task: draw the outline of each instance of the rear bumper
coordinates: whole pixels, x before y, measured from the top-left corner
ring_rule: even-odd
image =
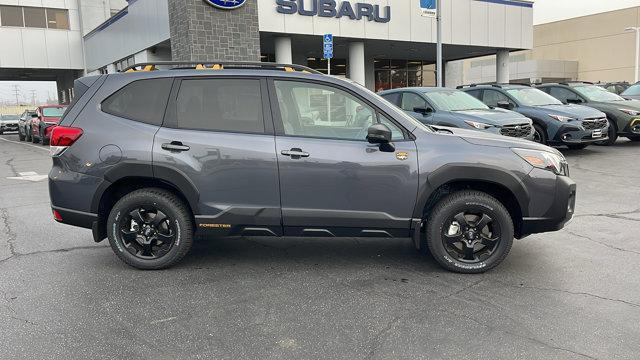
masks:
[[[566,176],[557,176],[556,181],[556,192],[553,203],[548,207],[548,211],[541,217],[529,217],[523,218],[523,222],[521,230],[521,237],[533,234],[556,231],[561,229],[572,219],[575,210],[576,194],[576,183]]]
[[[54,206],[50,207],[59,213],[63,221],[57,221],[61,223],[84,228],[92,229],[94,222],[96,222],[98,217],[97,214],[90,213],[73,210]]]

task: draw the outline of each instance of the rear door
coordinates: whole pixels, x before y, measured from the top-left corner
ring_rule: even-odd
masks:
[[[196,193],[198,209],[194,209],[197,225],[200,230],[209,230],[221,235],[277,235],[281,233],[280,199],[273,127],[268,101],[265,79],[257,78],[224,76],[220,77],[179,78],[173,88],[165,121],[155,137],[153,151],[154,176],[169,179],[175,178],[182,182],[182,187]]]
[[[418,185],[417,156],[415,144],[406,131],[357,95],[346,90],[322,83],[275,79],[270,85],[277,132],[276,145],[279,167],[283,222],[286,234],[296,236],[408,236]],[[393,142],[391,146],[381,146],[367,143],[366,138],[367,128],[375,122],[385,123],[393,132]]]

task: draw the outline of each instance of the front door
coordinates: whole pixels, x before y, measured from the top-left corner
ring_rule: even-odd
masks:
[[[286,234],[312,236],[408,236],[418,185],[417,157],[415,143],[394,123],[355,95],[325,84],[284,80],[274,80],[272,93],[277,97],[276,105],[276,148],[278,160],[283,223]],[[393,143],[389,146],[381,146],[367,143],[366,138],[367,128],[375,122],[385,123],[393,132]]]

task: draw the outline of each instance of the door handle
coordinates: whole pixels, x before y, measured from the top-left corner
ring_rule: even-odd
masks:
[[[163,143],[161,146],[162,149],[170,151],[174,151],[179,152],[186,151],[190,150],[190,146],[184,145],[181,142],[177,141],[173,141],[170,143]]]
[[[293,158],[294,159],[296,159],[304,157],[309,157],[310,153],[305,152],[298,148],[293,148],[289,150],[283,150],[282,149],[281,154],[285,156],[289,156]]]

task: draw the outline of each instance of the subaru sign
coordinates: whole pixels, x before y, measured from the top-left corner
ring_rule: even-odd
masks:
[[[386,23],[390,21],[391,17],[391,10],[390,6],[385,6],[360,2],[353,4],[347,0],[342,1],[330,0],[276,0],[277,7],[276,12],[283,14],[298,14],[304,16],[314,16],[334,18],[341,18],[345,17],[354,20],[358,20],[367,19],[365,20],[381,23]]]
[[[239,8],[245,4],[247,0],[203,0],[207,3],[215,7],[226,10]]]

